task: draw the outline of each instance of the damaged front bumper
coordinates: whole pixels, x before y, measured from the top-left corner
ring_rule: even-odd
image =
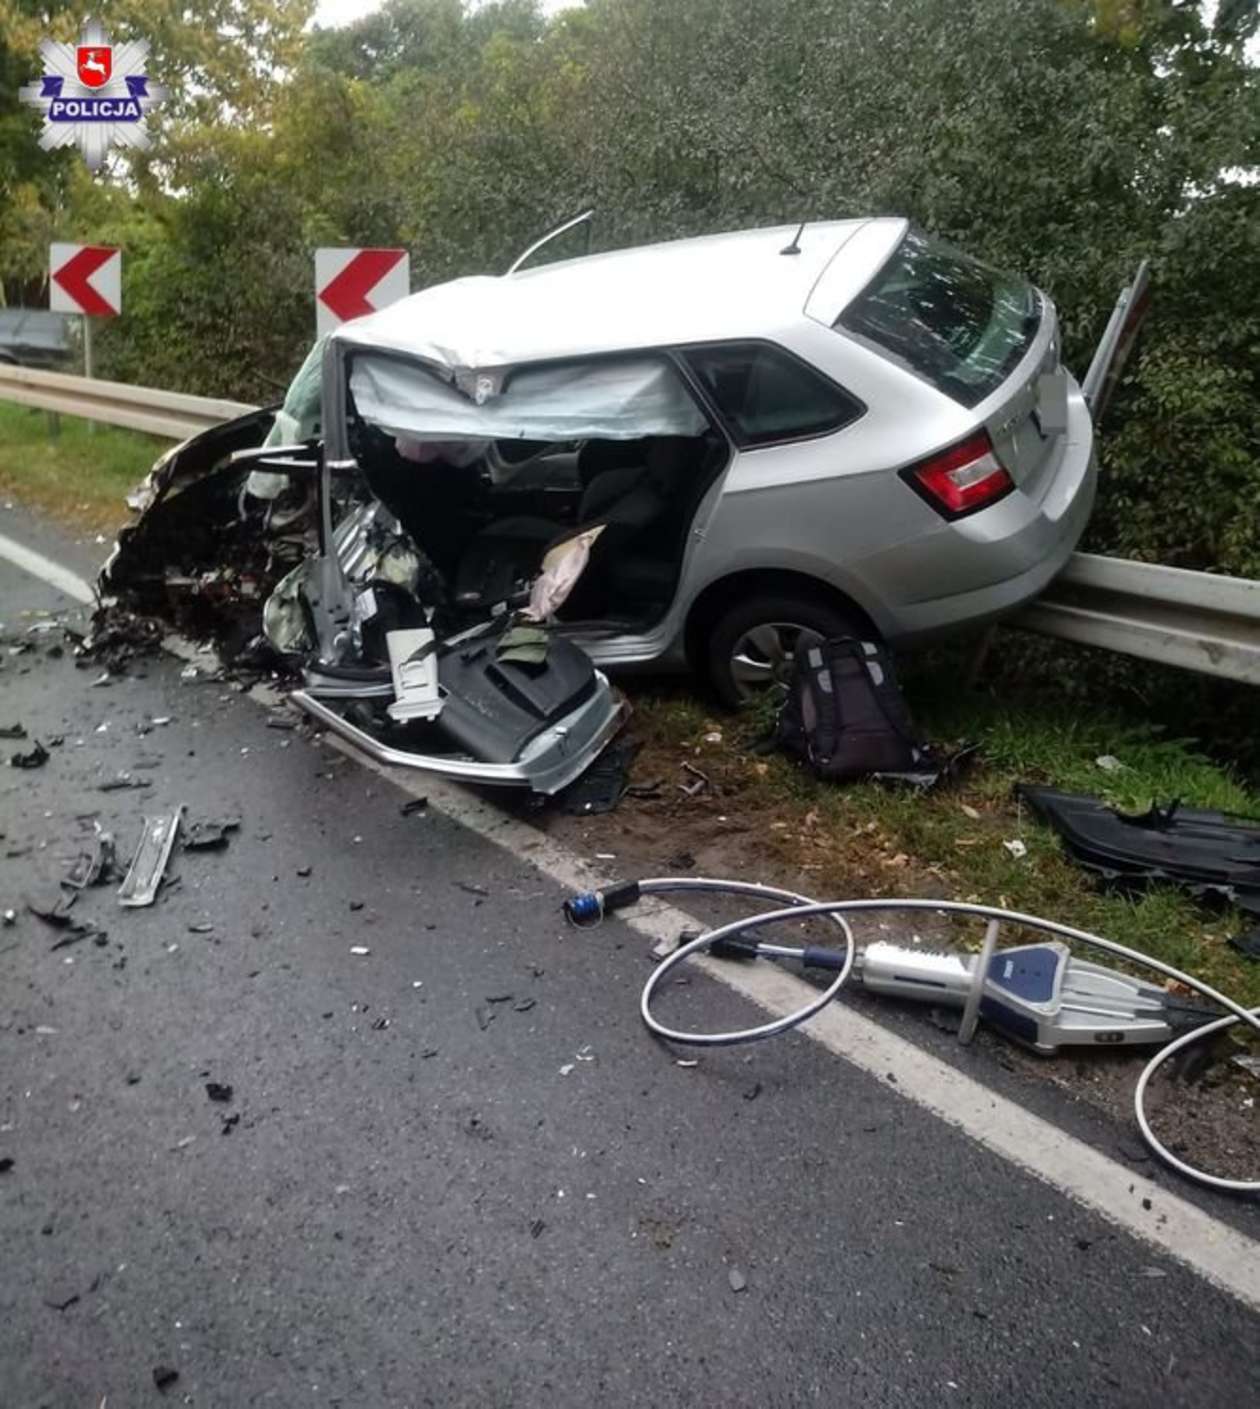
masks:
[[[559,792],[580,776],[626,723],[630,706],[615,697],[605,677],[597,672],[597,690],[591,698],[560,721],[547,728],[526,746],[519,757],[510,763],[489,763],[475,759],[426,755],[391,745],[355,724],[331,706],[304,690],[293,691],[290,699],[314,720],[375,761],[386,766],[418,769],[458,781],[505,787],[526,787],[545,796]]]

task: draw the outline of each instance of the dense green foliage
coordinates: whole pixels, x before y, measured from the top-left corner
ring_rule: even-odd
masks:
[[[217,0],[212,19],[244,37],[208,45],[163,29],[154,75],[193,94],[164,120],[156,153],[126,179],[96,181],[33,159],[0,92],[0,237],[20,225],[33,248],[51,232],[124,244],[126,313],[103,339],[111,372],[123,378],[247,398],[270,397],[294,367],[313,331],[312,247],[319,244],[407,244],[416,286],[464,273],[501,270],[538,231],[587,204],[597,206],[599,247],[758,223],[901,212],[994,262],[1028,273],[1060,306],[1069,363],[1082,371],[1118,290],[1143,254],[1156,266],[1155,311],[1105,437],[1103,492],[1091,535],[1093,547],[1260,576],[1260,187],[1247,181],[1260,163],[1260,84],[1244,50],[1257,22],[1255,0],[915,0],[597,0],[547,21],[532,1],[393,0],[351,28],[299,36],[306,0]],[[33,5],[0,0],[0,74],[6,82],[30,60]],[[128,27],[145,33],[145,14],[170,15],[161,0],[129,0]],[[22,274],[0,254],[0,279],[18,291]]]

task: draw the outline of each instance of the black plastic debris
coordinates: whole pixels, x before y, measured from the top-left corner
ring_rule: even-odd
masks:
[[[15,722],[14,724],[6,726],[0,726],[0,740],[24,740],[27,736],[27,732],[24,726],[19,722]]]
[[[121,773],[112,778],[97,784],[97,790],[103,792],[111,792],[127,790],[146,789],[152,786],[151,780],[137,778],[129,773]]]
[[[34,769],[44,766],[50,757],[48,750],[36,739],[32,748],[26,752],[18,751],[10,755],[9,762],[10,766],[21,769]]]
[[[607,747],[591,766],[560,795],[560,806],[568,815],[600,815],[613,811],[626,794],[630,770],[641,747],[639,741],[621,740]]]
[[[201,820],[185,823],[181,834],[184,851],[209,850],[221,850],[227,847],[230,833],[239,830],[240,818],[228,818],[220,820]]]
[[[15,1162],[12,1156],[4,1156],[0,1158],[0,1174],[4,1174],[8,1173],[13,1169]]]
[[[155,1386],[160,1392],[164,1393],[179,1380],[179,1370],[165,1365],[159,1365],[154,1368],[152,1373]]]
[[[70,912],[78,896],[74,891],[68,892],[58,889],[45,893],[27,894],[24,898],[27,911],[56,928],[68,928],[73,922]]]
[[[1245,957],[1254,960],[1260,960],[1260,926],[1240,934],[1231,936],[1227,940],[1228,945]]]
[[[476,884],[463,881],[454,882],[458,888],[466,893],[477,897],[488,898],[491,893],[483,887]]]
[[[409,817],[427,809],[428,805],[428,797],[420,796],[409,800],[401,805],[400,812],[403,817]]]
[[[1231,901],[1252,914],[1260,914],[1260,824],[1214,811],[1185,807],[1177,800],[1135,816],[1118,812],[1098,798],[1020,784],[1016,791],[1060,836],[1073,861],[1117,885],[1138,885],[1161,880],[1181,886],[1196,897]]]
[[[232,1100],[234,1089],[232,1085],[209,1080],[205,1085],[206,1094],[212,1102],[226,1103]]]

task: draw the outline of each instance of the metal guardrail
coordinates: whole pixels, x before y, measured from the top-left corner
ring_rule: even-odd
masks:
[[[1012,619],[1011,624],[1047,635],[1260,686],[1260,581],[1240,579],[1171,567],[1077,553],[1041,596]]]
[[[0,399],[56,413],[62,413],[179,440],[257,408],[245,404],[17,366],[0,365]]]
[[[1076,554],[1043,595],[1007,623],[1050,636],[1260,686],[1260,582],[1086,554]],[[182,440],[223,421],[258,409],[246,404],[0,364],[0,399]]]

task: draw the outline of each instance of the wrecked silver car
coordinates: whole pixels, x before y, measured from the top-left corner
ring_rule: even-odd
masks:
[[[622,711],[598,668],[695,669],[728,705],[787,675],[799,646],[850,634],[901,645],[993,619],[1034,597],[1071,555],[1094,500],[1093,428],[1088,397],[1060,362],[1057,318],[1050,300],[1023,280],[996,273],[892,218],[740,232],[604,254],[438,285],[341,327],[313,348],[280,409],[244,417],[182,445],[161,460],[103,580],[104,591],[234,651],[267,649],[304,677],[297,703],[376,757],[467,778],[554,791],[582,771],[621,723]]]

